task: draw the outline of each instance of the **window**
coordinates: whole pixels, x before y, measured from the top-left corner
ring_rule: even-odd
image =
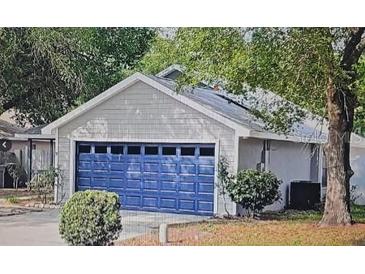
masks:
[[[80,146],[79,147],[79,153],[90,153],[91,149],[91,146],[89,145],[82,145]]]
[[[184,156],[194,156],[195,154],[195,147],[182,147],[181,150],[181,155]]]
[[[200,156],[213,156],[215,155],[214,150],[214,148],[207,148],[201,147],[200,150]]]
[[[36,144],[32,144],[32,150],[36,150]]]
[[[158,147],[156,146],[146,146],[145,149],[145,155],[157,155],[158,153]]]
[[[101,154],[102,153],[107,153],[107,146],[95,146],[95,153]]]
[[[127,151],[129,155],[136,155],[140,154],[141,148],[140,146],[128,146],[128,151]]]
[[[123,146],[111,146],[111,154],[116,154],[118,155],[123,154],[124,151]]]
[[[162,152],[163,155],[176,155],[176,147],[163,147]]]

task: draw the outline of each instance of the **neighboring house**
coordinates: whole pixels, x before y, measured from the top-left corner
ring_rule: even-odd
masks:
[[[42,129],[42,134],[55,137],[55,165],[63,171],[63,187],[56,190],[56,196],[70,197],[76,190],[97,189],[114,191],[119,194],[123,208],[141,210],[211,215],[224,213],[224,200],[218,193],[216,176],[218,160],[222,155],[229,161],[232,172],[249,168],[270,170],[282,180],[281,190],[283,194],[283,200],[272,205],[269,209],[281,209],[286,205],[289,183],[294,180],[303,180],[324,183],[323,145],[326,139],[326,129],[320,130],[316,121],[307,120],[294,128],[292,132],[286,136],[267,131],[262,123],[251,114],[249,103],[208,87],[196,88],[190,91],[176,93],[174,80],[179,72],[178,68],[173,66],[156,76],[148,76],[138,73],[131,76]],[[361,173],[364,169],[365,139],[354,135],[352,146],[353,150],[353,164],[356,174],[352,181],[364,188],[365,184],[361,182]],[[233,215],[241,210],[234,202],[228,201],[228,208]]]
[[[53,162],[53,139],[43,135],[41,135],[41,127],[32,127],[28,122],[24,128],[17,126],[15,119],[13,119],[15,112],[11,110],[0,115],[0,139],[5,139],[11,141],[11,147],[8,153],[14,153],[19,163],[21,164],[29,179],[33,175],[39,171],[46,169],[48,169]],[[8,175],[5,181],[2,173],[0,175],[2,178],[2,187],[11,187],[12,183],[11,179]],[[6,170],[2,169],[3,173]]]

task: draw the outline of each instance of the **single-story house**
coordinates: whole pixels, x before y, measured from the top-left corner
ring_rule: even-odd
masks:
[[[99,189],[117,192],[121,199],[122,207],[128,209],[210,215],[224,215],[224,201],[217,189],[217,166],[219,159],[223,156],[228,160],[232,172],[249,168],[270,170],[283,181],[281,188],[283,199],[268,208],[281,209],[287,204],[288,188],[291,181],[296,180],[320,182],[325,190],[325,182],[322,144],[326,141],[326,128],[320,129],[317,121],[307,120],[297,126],[287,135],[281,135],[267,130],[262,123],[251,114],[249,103],[242,99],[203,85],[188,91],[176,92],[174,80],[180,72],[178,67],[172,66],[155,76],[136,73],[117,84],[69,113],[43,128],[41,133],[55,138],[55,164],[63,173],[62,186],[56,189],[56,197],[69,197],[76,191],[88,189]],[[355,174],[352,181],[357,184],[365,191],[364,173],[365,157],[365,139],[354,134],[352,142],[352,157]],[[227,207],[232,214],[239,213],[241,209],[234,203],[228,200]]]
[[[0,139],[10,143],[9,148],[5,151],[1,151],[0,157],[0,188],[4,187],[8,188],[13,186],[13,179],[8,175],[6,170],[7,160],[1,158],[5,158],[5,153],[14,155],[16,157],[9,157],[12,159],[16,159],[17,163],[22,166],[29,180],[33,175],[42,170],[48,169],[54,163],[54,155],[53,151],[54,145],[54,140],[52,136],[41,135],[41,127],[36,127],[29,123],[26,123],[25,127],[18,126],[14,118],[15,112],[14,110],[8,110],[0,115]]]

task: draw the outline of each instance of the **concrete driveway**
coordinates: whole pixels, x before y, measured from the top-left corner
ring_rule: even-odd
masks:
[[[34,245],[43,246],[65,245],[58,232],[59,213],[59,209],[49,209],[39,212],[28,212],[20,215],[6,216],[0,216],[0,245],[21,245],[30,246]],[[161,223],[171,224],[191,222],[197,222],[206,219],[206,217],[188,215],[135,211],[126,211],[121,211],[123,229],[119,239],[126,239],[142,235],[156,231]]]

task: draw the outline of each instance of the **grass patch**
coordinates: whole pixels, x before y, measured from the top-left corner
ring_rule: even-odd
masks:
[[[12,204],[16,204],[19,203],[19,198],[13,195],[9,195],[11,196],[6,197],[6,201]]]
[[[320,245],[365,245],[365,206],[354,205],[352,208],[352,213],[355,224],[351,226],[327,227],[322,228],[317,225],[323,214],[317,211],[303,211],[289,210],[281,212],[266,212],[261,215],[259,220],[251,220],[249,221],[241,219],[228,220],[228,219],[211,220],[200,223],[186,225],[174,226],[169,229],[169,245],[243,245],[247,246],[266,245],[303,245],[307,246]],[[124,241],[117,242],[118,245],[158,245],[158,234],[151,234]]]

